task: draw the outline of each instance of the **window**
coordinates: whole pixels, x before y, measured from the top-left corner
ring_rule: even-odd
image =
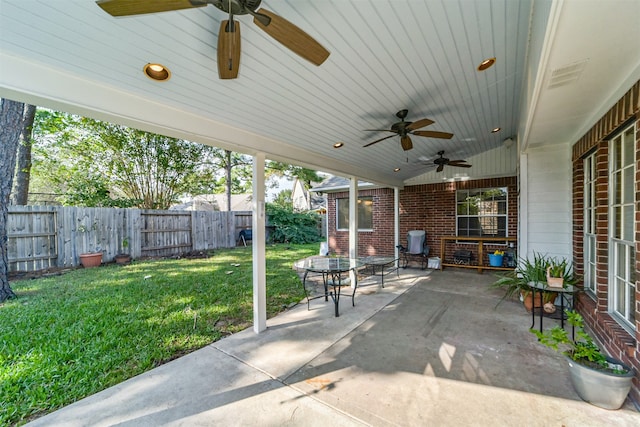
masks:
[[[595,296],[596,291],[596,215],[596,163],[595,152],[584,159],[584,230],[584,289]]]
[[[635,330],[635,269],[636,255],[634,250],[635,222],[635,169],[636,159],[635,145],[636,137],[634,124],[611,140],[609,148],[610,152],[609,181],[610,185],[609,200],[609,250],[609,282],[611,286],[609,294],[609,306],[612,313],[622,320],[622,325],[631,330]]]
[[[369,196],[370,197],[358,197],[358,230],[373,230],[373,197]],[[336,207],[337,229],[340,230],[349,230],[349,198],[340,198],[336,200]]]
[[[457,190],[456,195],[457,214],[456,215],[458,236],[468,236],[503,237],[507,236],[507,188],[489,188],[483,189]]]

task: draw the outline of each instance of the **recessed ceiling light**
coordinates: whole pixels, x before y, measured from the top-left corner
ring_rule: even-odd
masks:
[[[483,71],[489,68],[495,64],[496,60],[496,58],[494,57],[485,60],[481,62],[479,66],[477,68],[478,71]]]
[[[156,81],[164,81],[168,80],[171,76],[170,70],[166,67],[160,64],[154,63],[148,63],[142,68],[146,76]]]
[[[398,172],[402,169],[398,167],[394,169],[394,172]]]
[[[497,127],[493,129],[492,128],[491,133],[496,133],[500,131],[502,129],[499,127]]]
[[[345,144],[342,142],[338,142],[332,145],[334,146],[332,147],[336,148],[340,148]]]

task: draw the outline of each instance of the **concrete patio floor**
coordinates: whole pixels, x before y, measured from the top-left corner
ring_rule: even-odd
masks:
[[[486,288],[495,276],[465,270],[425,271],[410,269],[386,276],[383,290],[372,277],[361,282],[353,308],[349,297],[340,301],[340,318],[333,317],[333,303],[313,300],[309,311],[305,302],[267,321],[268,330],[258,335],[248,329],[31,422],[30,426],[168,426],[253,425],[267,426],[298,425],[348,426],[357,425],[396,426],[434,425],[443,426],[525,425],[530,426],[640,426],[640,415],[629,402],[619,411],[602,410],[580,400],[571,386],[563,357],[540,345],[529,331],[531,318],[520,304],[508,300],[495,308],[501,292]],[[554,321],[545,319],[545,328]]]

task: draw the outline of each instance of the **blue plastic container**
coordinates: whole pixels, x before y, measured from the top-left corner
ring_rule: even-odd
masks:
[[[503,265],[503,255],[501,255],[489,254],[489,260],[490,266],[497,267],[502,267]]]

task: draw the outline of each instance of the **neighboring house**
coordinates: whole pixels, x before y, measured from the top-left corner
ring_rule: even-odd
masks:
[[[467,180],[454,168],[445,168],[440,177],[433,171],[411,180],[399,193],[399,211],[400,243],[405,244],[408,230],[425,230],[432,256],[448,258],[453,250],[463,247],[476,252],[477,245],[458,244],[446,247],[445,254],[440,253],[440,237],[445,236],[473,236],[478,234],[517,237],[522,258],[537,252],[572,259],[577,273],[584,277],[584,292],[578,296],[576,306],[597,338],[609,353],[640,371],[640,357],[637,349],[640,336],[637,326],[640,315],[640,292],[637,287],[640,276],[640,211],[638,198],[640,194],[640,82],[638,81],[600,117],[596,118],[591,129],[578,140],[566,145],[556,145],[520,151],[511,144],[467,160],[475,168],[482,168],[482,175],[490,178]],[[394,251],[394,189],[359,182],[358,249],[360,255],[371,254],[392,255]],[[331,253],[348,254],[348,214],[349,180],[333,176],[311,190],[328,195],[328,239]],[[633,400],[640,401],[640,384],[636,376],[632,393]],[[492,251],[495,246],[490,244],[485,253]]]
[[[228,210],[227,203],[227,194],[209,194],[207,195],[197,195],[188,200],[183,201],[183,203],[169,207],[172,210],[184,210],[207,211],[252,211],[252,194],[231,194],[231,208]]]
[[[292,191],[292,195],[293,209],[298,212],[312,210],[322,213],[325,209],[325,202],[324,197],[312,191],[306,190],[304,184],[299,179],[295,179]],[[312,183],[312,185],[317,185],[320,183]]]
[[[294,211],[306,211],[310,209],[310,205],[309,192],[305,190],[303,183],[297,178],[294,182],[291,195],[292,199],[293,207]]]

